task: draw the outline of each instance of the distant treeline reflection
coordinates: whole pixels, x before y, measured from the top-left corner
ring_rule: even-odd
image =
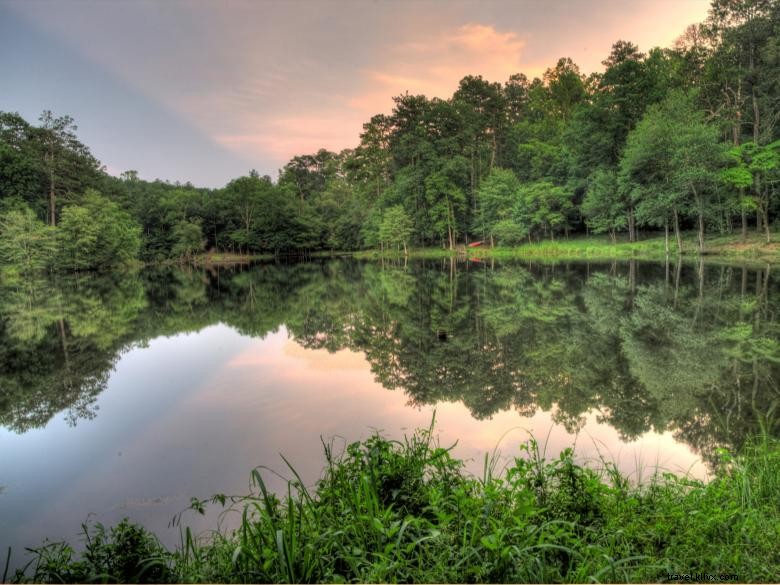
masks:
[[[739,449],[746,438],[761,433],[780,435],[775,412],[780,396],[780,331],[777,314],[780,292],[768,268],[630,262],[607,264],[498,264],[445,260],[399,263],[362,263],[346,260],[185,271],[175,268],[109,276],[84,275],[5,282],[0,289],[0,425],[18,433],[42,426],[61,411],[71,424],[96,415],[95,404],[122,352],[157,337],[198,330],[212,324],[225,323],[245,335],[263,336],[284,326],[301,346],[335,351],[346,348],[364,353],[377,380],[386,388],[406,391],[411,405],[461,401],[477,419],[511,408],[527,416],[540,409],[553,411],[556,421],[576,430],[593,408],[627,440],[650,430],[669,430],[711,460],[719,447]]]

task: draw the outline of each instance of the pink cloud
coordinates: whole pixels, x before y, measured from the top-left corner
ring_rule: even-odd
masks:
[[[219,3],[181,0],[162,3],[107,3],[88,0],[80,5],[27,2],[12,3],[16,11],[153,103],[158,104],[250,165],[265,171],[281,166],[292,156],[324,147],[333,150],[356,146],[363,123],[373,114],[391,112],[393,96],[408,92],[448,98],[463,76],[471,74],[502,83],[514,72],[538,77],[562,56],[571,56],[586,74],[598,69],[616,39],[632,40],[644,51],[655,45],[667,46],[690,24],[706,17],[709,0],[638,0],[629,3],[612,0],[573,2],[569,0],[468,2],[356,2],[349,0],[301,3],[280,1]]]
[[[423,41],[415,40],[401,43],[388,49],[376,63],[358,73],[361,81],[355,91],[344,95],[328,95],[307,107],[304,112],[290,111],[272,115],[253,114],[245,122],[245,131],[219,134],[213,136],[223,146],[246,155],[272,156],[282,164],[294,155],[326,148],[336,151],[357,145],[362,126],[373,114],[390,112],[393,104],[392,97],[406,92],[447,99],[454,92],[460,79],[469,74],[480,74],[492,81],[505,81],[513,73],[530,70],[521,60],[525,43],[516,33],[500,31],[491,26],[479,24],[467,24],[444,31]]]
[[[474,23],[470,23],[444,31],[424,41],[414,41],[400,44],[388,50],[386,59],[375,68],[364,72],[366,80],[362,91],[350,100],[349,104],[365,113],[387,111],[392,104],[391,97],[405,92],[443,98],[449,98],[455,90],[460,79],[467,75],[481,75],[491,81],[505,81],[511,74],[523,71],[527,74],[539,74],[542,68],[530,67],[521,59],[526,42],[517,33],[500,31],[492,26]]]
[[[295,155],[315,152],[321,148],[337,151],[347,147],[356,146],[363,120],[357,115],[332,106],[313,110],[295,117],[259,118],[249,124],[244,132],[214,135],[214,139],[225,147],[246,155],[271,156],[281,165]]]

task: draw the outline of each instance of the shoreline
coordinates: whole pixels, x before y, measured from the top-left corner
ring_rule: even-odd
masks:
[[[704,254],[699,254],[694,234],[685,234],[682,253],[678,255],[676,243],[670,242],[669,255],[665,250],[663,235],[648,237],[637,242],[619,241],[613,243],[608,237],[587,236],[561,240],[539,242],[512,247],[484,247],[468,248],[464,251],[436,248],[412,248],[406,256],[410,258],[446,258],[451,257],[508,259],[567,260],[585,259],[590,260],[619,260],[623,259],[662,260],[680,257],[687,259],[754,261],[764,263],[780,263],[780,234],[772,233],[771,243],[766,243],[763,235],[751,234],[743,241],[739,235],[713,237],[706,241]],[[383,253],[377,250],[354,252],[354,257],[361,259],[404,258],[404,253]]]
[[[780,233],[772,233],[770,243],[766,243],[763,234],[751,234],[743,241],[740,235],[718,236],[706,240],[704,254],[699,254],[694,233],[686,233],[683,242],[683,251],[678,255],[676,243],[671,240],[668,255],[665,250],[663,235],[651,235],[637,242],[619,241],[613,243],[607,236],[579,236],[568,239],[537,242],[511,247],[502,246],[469,248],[458,250],[428,247],[420,248],[410,248],[406,255],[401,251],[383,252],[375,249],[354,251],[342,250],[321,250],[297,254],[276,254],[268,253],[246,254],[227,252],[212,252],[199,254],[187,260],[172,259],[143,263],[147,266],[184,265],[203,267],[245,265],[255,262],[283,259],[321,259],[352,258],[360,260],[399,259],[436,259],[457,258],[469,260],[493,259],[506,260],[566,261],[575,260],[609,261],[620,260],[675,261],[678,257],[686,261],[702,260],[707,261],[730,262],[734,261],[767,264],[780,263]]]
[[[171,583],[394,582],[439,582],[547,583],[564,582],[652,582],[672,580],[678,575],[704,571],[738,582],[767,582],[777,573],[778,502],[778,444],[765,436],[751,439],[738,454],[721,449],[712,480],[706,483],[683,475],[663,473],[635,482],[604,458],[593,466],[576,462],[573,447],[549,460],[533,436],[519,448],[526,453],[501,471],[486,455],[482,478],[464,472],[464,463],[440,445],[432,423],[428,429],[418,429],[399,443],[377,433],[339,453],[323,442],[323,471],[317,484],[306,487],[292,464],[285,459],[293,478],[287,480],[286,497],[270,493],[259,468],[251,471],[250,494],[232,496],[217,494],[205,499],[194,499],[172,522],[182,528],[182,545],[167,550],[152,532],[126,519],[114,526],[82,524],[85,550],[79,551],[65,542],[52,541],[28,550],[23,568],[9,572],[10,548],[3,577],[11,582],[136,582]],[[239,527],[195,534],[182,522],[184,514],[203,514],[208,507],[241,515]]]

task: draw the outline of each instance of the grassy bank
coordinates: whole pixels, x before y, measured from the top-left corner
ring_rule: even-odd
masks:
[[[181,548],[169,553],[150,534],[126,521],[110,530],[92,527],[83,553],[78,554],[65,544],[50,544],[35,550],[26,572],[13,575],[14,581],[79,582],[124,580],[134,582],[582,582],[668,581],[671,575],[705,573],[743,582],[776,581],[780,570],[780,448],[762,441],[735,458],[724,453],[718,474],[709,484],[665,474],[636,487],[607,463],[597,469],[576,464],[570,451],[551,461],[544,460],[535,442],[529,442],[511,465],[500,471],[487,460],[482,478],[465,475],[462,463],[434,441],[428,428],[399,443],[378,436],[348,446],[342,455],[325,446],[325,468],[321,480],[311,490],[304,487],[291,466],[287,494],[281,499],[267,492],[259,471],[252,472],[255,494],[239,498],[217,496],[208,502],[193,502],[194,511],[213,504],[240,510],[242,523],[233,533],[213,533],[198,539],[184,529]]]
[[[197,255],[193,257],[191,263],[197,266],[211,266],[227,264],[241,264],[250,263],[255,261],[273,259],[273,254],[245,254],[226,252],[211,252]]]
[[[223,265],[246,264],[259,261],[264,261],[280,259],[299,259],[303,260],[315,258],[327,258],[348,257],[354,254],[348,251],[316,251],[297,254],[281,254],[277,255],[269,253],[257,254],[244,254],[228,252],[210,252],[196,255],[190,259],[188,263],[197,266],[214,266]],[[170,261],[170,263],[177,263],[177,261]]]
[[[661,259],[666,257],[664,235],[653,234],[644,236],[637,242],[630,243],[624,238],[618,238],[615,243],[605,236],[584,236],[527,244],[516,247],[482,247],[465,249],[468,258],[531,259],[579,259],[606,260],[618,258]],[[744,240],[738,235],[730,235],[709,237],[705,243],[705,255],[711,257],[768,262],[780,262],[780,234],[773,233],[768,245],[763,235],[751,233]],[[440,258],[455,255],[453,251],[437,248],[411,249],[409,256],[415,258]],[[683,239],[683,256],[699,256],[696,233],[685,233]],[[355,253],[357,258],[381,258],[382,254],[377,250]],[[670,239],[670,255],[677,256],[677,245],[675,239]],[[385,257],[399,257],[398,252],[385,253]]]

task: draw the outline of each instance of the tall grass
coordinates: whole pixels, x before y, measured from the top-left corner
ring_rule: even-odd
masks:
[[[165,551],[150,533],[125,522],[108,532],[100,526],[87,531],[86,551],[79,555],[63,543],[34,549],[29,566],[12,577],[17,581],[340,582],[592,582],[666,581],[669,574],[701,573],[737,575],[739,582],[775,582],[780,572],[780,448],[770,440],[757,441],[739,456],[723,452],[720,467],[711,483],[660,473],[638,486],[607,462],[598,469],[577,464],[570,449],[549,460],[533,438],[522,446],[520,454],[499,474],[495,457],[486,457],[482,478],[466,474],[462,463],[436,441],[432,426],[396,442],[377,435],[336,452],[332,444],[323,443],[325,467],[320,480],[310,490],[288,462],[290,478],[281,497],[268,491],[261,470],[252,471],[252,494],[240,497],[216,496],[207,501],[192,501],[195,514],[214,504],[240,515],[240,526],[232,532],[218,531],[197,537],[184,528],[181,545],[173,552]]]

